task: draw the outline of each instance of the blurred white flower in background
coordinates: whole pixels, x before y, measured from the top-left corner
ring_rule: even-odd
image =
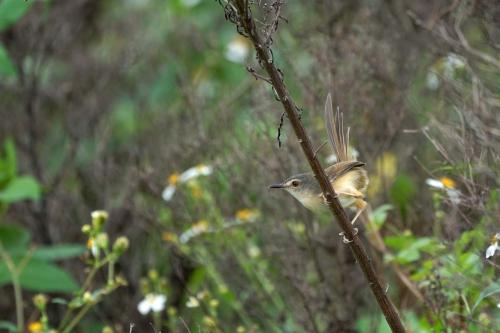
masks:
[[[213,167],[209,165],[201,164],[194,167],[189,168],[181,174],[177,173],[174,173],[169,176],[167,180],[168,185],[164,189],[162,192],[162,198],[167,202],[171,200],[173,196],[176,191],[178,184],[187,182],[198,177],[211,175],[213,172]]]
[[[212,166],[200,164],[200,165],[190,168],[189,169],[185,171],[180,175],[179,182],[184,183],[189,181],[200,176],[206,176],[211,175],[213,171],[213,167]]]
[[[437,74],[433,71],[429,71],[427,74],[426,79],[426,85],[428,89],[434,90],[438,89],[441,83],[441,81]]]
[[[187,302],[186,303],[186,307],[191,308],[195,308],[199,306],[200,305],[199,301],[196,297],[190,296]]]
[[[446,177],[443,177],[438,180],[439,179],[426,179],[426,184],[431,187],[433,188],[440,189],[446,191],[447,194],[450,200],[453,204],[459,204],[460,202],[460,197],[461,195],[459,191],[455,188],[456,186],[455,181],[450,178]]]
[[[138,304],[138,310],[142,315],[146,315],[151,311],[155,312],[159,312],[164,310],[165,308],[165,304],[167,300],[167,296],[160,294],[153,294],[151,293],[146,295],[144,299]]]
[[[189,229],[182,233],[179,237],[179,241],[184,244],[188,242],[190,239],[208,231],[209,230],[209,226],[208,221],[204,220],[201,220],[196,223],[192,225]]]
[[[326,157],[325,162],[329,164],[332,164],[337,162],[338,160],[337,155],[334,153]],[[349,146],[348,151],[349,152],[351,157],[356,160],[359,156],[359,152],[354,148]]]
[[[500,249],[498,242],[500,239],[500,233],[496,233],[493,237],[490,245],[486,250],[485,256],[486,258],[487,259],[495,255],[495,252]]]
[[[227,45],[225,54],[225,58],[232,62],[241,63],[245,60],[249,53],[249,45],[247,41],[241,36],[237,36]]]

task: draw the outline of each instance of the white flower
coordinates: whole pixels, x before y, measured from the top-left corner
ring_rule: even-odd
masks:
[[[167,202],[171,200],[176,190],[176,186],[174,185],[169,185],[163,190],[162,195],[163,200],[167,201]]]
[[[487,259],[495,255],[496,250],[500,250],[500,245],[499,247],[498,242],[500,239],[500,233],[498,233],[494,235],[492,241],[490,245],[486,250],[485,256],[486,258]]]
[[[426,79],[426,87],[432,90],[436,90],[440,85],[440,79],[437,74],[433,71],[429,71],[427,74]]]
[[[165,295],[159,294],[153,294],[151,293],[146,295],[144,299],[138,304],[138,311],[143,315],[145,315],[152,311],[155,312],[159,312],[163,310],[164,310],[166,301],[167,301],[167,297]]]
[[[183,183],[200,176],[206,176],[210,175],[213,171],[213,167],[212,166],[200,164],[200,165],[190,168],[183,172],[180,176],[180,177],[179,181]]]
[[[164,189],[162,193],[162,198],[167,202],[171,200],[176,190],[178,184],[187,182],[191,180],[200,176],[207,176],[213,173],[213,167],[209,165],[200,164],[200,165],[190,168],[185,171],[181,174],[177,173],[174,173],[169,176],[167,180],[168,184]]]
[[[93,220],[98,219],[102,219],[106,220],[108,219],[108,215],[107,211],[101,210],[97,210],[92,212],[91,213],[91,217]]]
[[[179,238],[179,241],[183,244],[187,243],[190,239],[208,231],[209,227],[209,223],[205,220],[201,220],[196,223],[190,228],[181,234]]]
[[[195,308],[199,306],[199,301],[196,297],[190,296],[187,302],[186,303],[186,307],[191,308]]]
[[[490,257],[494,256],[495,252],[500,249],[499,245],[498,247],[498,242],[495,242],[495,243],[491,245],[486,249],[486,253],[485,255],[486,259],[490,258]]]
[[[426,184],[432,187],[440,189],[444,189],[445,188],[444,184],[440,181],[435,179],[426,179]]]
[[[443,177],[439,179],[440,180],[430,178],[425,181],[428,186],[442,190],[445,190],[450,200],[453,204],[459,204],[461,200],[460,198],[461,196],[461,192],[456,189],[455,188],[455,182],[451,179],[447,177]]]
[[[238,63],[242,63],[246,58],[249,52],[249,48],[247,43],[246,43],[244,39],[238,36],[239,37],[234,38],[227,46],[225,54],[226,59],[230,61]]]

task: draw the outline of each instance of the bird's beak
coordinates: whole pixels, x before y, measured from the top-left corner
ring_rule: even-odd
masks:
[[[270,185],[269,188],[283,188],[287,187],[283,184],[272,184],[274,185]]]

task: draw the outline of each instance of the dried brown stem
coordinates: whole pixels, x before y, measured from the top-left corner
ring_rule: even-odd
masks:
[[[315,176],[318,181],[331,212],[336,218],[347,239],[352,240],[348,243],[362,271],[365,276],[381,310],[393,332],[406,332],[395,307],[389,299],[376,274],[362,242],[350,222],[346,213],[342,207],[321,165],[316,157],[311,143],[299,118],[296,107],[285,85],[280,71],[274,64],[270,47],[262,39],[258,32],[247,1],[243,0],[234,0],[228,4],[229,8],[226,8],[226,16],[237,25],[238,31],[249,38],[255,47],[259,61],[268,74],[271,82],[292,126],[305,155]]]

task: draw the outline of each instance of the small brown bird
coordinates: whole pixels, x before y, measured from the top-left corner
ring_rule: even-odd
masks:
[[[366,207],[367,204],[364,198],[369,181],[366,170],[363,168],[366,163],[356,161],[348,151],[349,139],[349,127],[344,134],[343,119],[343,114],[338,111],[334,113],[330,94],[328,94],[325,106],[325,119],[329,140],[335,154],[338,162],[325,169],[325,172],[343,207],[355,209],[357,213],[350,223],[354,223]],[[304,206],[314,212],[318,212],[328,209],[322,191],[313,173],[304,173],[290,177],[281,183],[272,185],[269,187],[284,189],[294,197]]]

